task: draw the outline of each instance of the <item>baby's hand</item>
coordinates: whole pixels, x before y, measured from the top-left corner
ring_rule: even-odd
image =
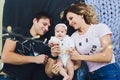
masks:
[[[51,37],[51,40],[50,38],[48,45],[49,43],[50,48],[51,47],[59,45],[59,39],[58,39],[55,37]]]
[[[75,48],[72,47],[70,47],[65,51],[68,53],[70,53],[71,50]]]
[[[49,41],[49,46],[52,47],[54,46],[54,43],[50,42]]]
[[[50,47],[57,46],[59,46],[59,43],[57,42],[50,41],[49,44]]]

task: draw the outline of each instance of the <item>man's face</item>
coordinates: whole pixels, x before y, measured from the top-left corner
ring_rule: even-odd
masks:
[[[43,35],[49,30],[50,24],[50,19],[48,18],[42,18],[38,20],[35,18],[33,21],[33,23],[34,29],[37,35]]]

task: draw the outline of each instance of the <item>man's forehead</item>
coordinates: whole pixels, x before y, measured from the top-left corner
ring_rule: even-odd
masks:
[[[49,22],[50,22],[50,19],[48,18],[41,18],[40,21]]]
[[[41,21],[49,25],[50,27],[51,22],[50,24],[50,19],[48,18],[42,18],[38,21]]]

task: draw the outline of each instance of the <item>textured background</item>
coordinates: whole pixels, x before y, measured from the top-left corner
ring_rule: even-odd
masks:
[[[113,45],[113,49],[116,59],[116,60],[119,64],[120,66],[120,0],[85,0],[86,3],[91,4],[95,7],[96,11],[97,11],[100,22],[107,24],[110,28],[113,33],[112,38]]]

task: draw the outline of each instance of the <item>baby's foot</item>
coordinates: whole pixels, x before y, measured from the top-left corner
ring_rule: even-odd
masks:
[[[69,76],[67,75],[62,79],[65,80],[69,80]]]

